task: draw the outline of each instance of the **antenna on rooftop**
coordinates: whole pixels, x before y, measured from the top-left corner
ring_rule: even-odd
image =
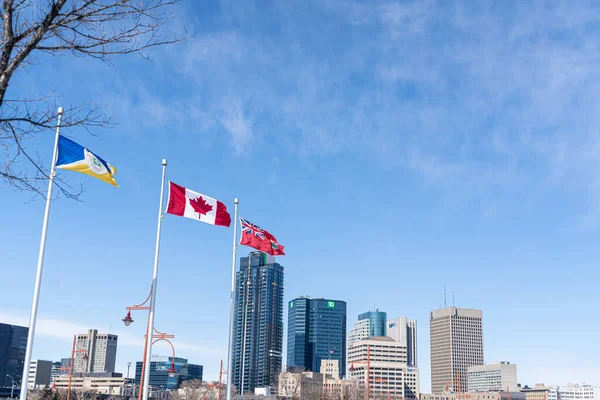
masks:
[[[446,289],[446,285],[444,285],[444,308],[447,308],[447,302]]]

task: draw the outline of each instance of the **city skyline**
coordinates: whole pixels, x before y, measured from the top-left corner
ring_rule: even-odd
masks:
[[[477,312],[481,319],[481,311],[477,310],[467,309],[458,309],[454,307],[450,307],[446,309],[441,309],[430,311],[430,315],[431,313],[430,320],[435,314],[437,319],[441,316],[445,315],[446,310],[458,310],[458,312],[464,313],[462,315],[466,312],[465,316],[469,317],[465,319],[473,319],[472,317],[477,316],[472,312]],[[388,319],[387,322],[393,322],[397,323],[398,321],[402,321],[407,324],[406,327],[416,330],[415,320],[411,320],[404,317],[399,317],[401,318]],[[253,254],[257,260],[264,260],[262,261],[258,261],[259,263],[266,262],[268,258],[269,258],[269,262],[273,262],[273,258],[271,258],[267,255],[263,253],[259,255],[257,252],[253,252],[249,252],[249,256]],[[152,360],[153,364],[159,361],[171,360],[171,357],[167,357],[157,354],[153,354]],[[289,302],[291,303],[298,300],[321,300],[326,302],[328,301],[324,299],[320,298],[309,299],[311,298],[308,296],[302,296],[295,299]],[[408,364],[409,354],[412,351],[407,347],[405,347],[405,352],[404,350],[403,356],[406,360],[409,371],[411,366],[412,365]],[[493,369],[497,365],[501,365],[499,364],[488,363],[486,360],[485,364],[473,364],[482,367],[487,367],[487,369]],[[138,371],[141,367],[141,362],[138,361],[135,365],[136,365],[135,371],[139,376],[139,371]],[[104,336],[100,335],[100,338],[109,339],[113,336],[115,340],[117,335],[108,335],[104,334]],[[77,335],[78,340],[77,341],[77,346],[79,349],[82,345],[79,344],[83,336],[81,335]],[[97,335],[97,330],[93,329],[88,329],[88,335],[92,334]],[[559,387],[568,387],[574,383],[570,382],[571,383],[558,385]],[[588,387],[597,388],[592,390],[600,391],[600,387],[592,385],[590,386]],[[364,318],[367,313],[362,313],[357,316],[360,318]],[[520,380],[519,379],[518,383],[523,386],[528,385]],[[179,357],[177,357],[176,360],[185,360],[184,364],[187,364],[187,359],[182,359]],[[380,340],[385,340],[385,337],[374,337]],[[378,310],[374,311],[381,314],[385,314],[385,312],[381,312]],[[581,384],[585,385],[585,383],[575,383],[576,386]],[[202,372],[202,367],[200,364],[200,375]],[[284,356],[287,352],[287,349],[284,350]],[[557,385],[551,385],[550,388],[557,386]],[[16,326],[17,330],[18,329],[23,327]],[[350,336],[348,331],[347,339]],[[533,387],[533,384],[530,384],[529,387]],[[125,372],[121,372],[125,377]],[[514,364],[507,363],[510,365],[514,366]],[[403,343],[403,339],[399,341]],[[69,360],[64,358],[61,360]],[[465,380],[464,384],[468,383]],[[243,259],[249,257],[242,257]],[[332,303],[331,300],[327,302]],[[503,361],[502,364],[506,364]],[[195,367],[195,365],[189,364],[191,365]],[[137,380],[140,377],[136,377]],[[53,361],[48,361],[51,363]],[[369,338],[364,339],[368,340]],[[77,363],[77,360],[74,361]],[[405,342],[404,346],[406,346]],[[175,363],[178,365],[180,364]],[[182,365],[180,361],[181,366]],[[338,301],[340,300],[335,300]],[[387,329],[386,332],[387,334]],[[385,336],[388,337],[390,336]],[[87,344],[87,339],[86,342]],[[426,392],[421,392],[424,393]]]
[[[38,62],[13,76],[8,97],[57,95],[59,106],[101,103],[116,125],[113,129],[64,129],[64,135],[93,149],[118,168],[118,189],[80,174],[58,172],[74,188],[84,187],[80,203],[59,196],[52,204],[33,358],[56,360],[69,355],[73,335],[91,327],[120,336],[116,370],[125,371],[127,361],[139,361],[145,326],[143,313],[133,313],[134,323],[126,329],[121,323],[126,307],[146,297],[151,281],[162,158],[169,158],[168,179],[220,199],[231,210],[234,198],[240,198],[240,215],[272,231],[285,246],[286,302],[302,294],[346,300],[349,322],[376,303],[392,317],[402,315],[417,320],[421,391],[429,391],[428,314],[443,303],[443,286],[456,293],[456,305],[485,310],[485,361],[509,360],[519,366],[519,378],[523,383],[585,381],[598,385],[600,349],[593,345],[599,322],[589,318],[600,301],[597,238],[599,229],[598,183],[600,157],[596,100],[600,37],[595,31],[598,2],[541,2],[470,3],[395,1],[357,2],[243,3],[208,0],[201,5],[188,0],[174,7],[173,29],[186,25],[194,36],[187,42],[150,51],[151,62],[134,57],[115,58],[110,64],[75,57],[55,58],[40,52]],[[192,362],[204,365],[207,379],[217,379],[220,358],[226,359],[232,230],[167,217],[163,220],[156,327],[175,334],[179,350]],[[0,195],[6,211],[0,229],[1,276],[6,283],[0,301],[0,321],[27,326],[45,201],[2,185]],[[25,144],[48,165],[53,143],[52,135],[40,134]],[[157,343],[156,354],[169,355],[168,346]],[[568,349],[555,344],[576,334]],[[569,321],[546,329],[558,316]]]

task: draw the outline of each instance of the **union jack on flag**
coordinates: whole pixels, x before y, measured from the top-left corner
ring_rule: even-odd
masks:
[[[248,234],[253,235],[261,239],[266,239],[266,237],[264,233],[264,230],[258,226],[240,217],[242,233],[244,234]]]
[[[245,245],[274,256],[281,255],[285,255],[284,246],[279,244],[276,238],[266,230],[240,217],[242,235],[241,233],[240,245]]]

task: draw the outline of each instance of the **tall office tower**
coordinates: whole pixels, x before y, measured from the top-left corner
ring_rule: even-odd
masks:
[[[482,311],[478,310],[450,307],[430,312],[430,343],[431,365],[431,390],[433,394],[441,393],[447,385],[450,391],[459,391],[459,385],[462,392],[467,388],[468,367],[479,365],[483,365]]]
[[[390,337],[403,345],[407,348],[407,365],[410,367],[417,367],[417,324],[416,320],[411,320],[404,317],[401,317],[387,321],[387,329],[386,336]]]
[[[98,330],[90,329],[87,334],[78,334],[75,347],[76,351],[74,356],[73,373],[110,373],[114,372],[115,368],[118,336],[110,334],[98,334]]]
[[[374,337],[385,336],[387,315],[385,312],[382,312],[377,309],[373,311],[369,311],[358,316],[358,320],[365,320],[365,319],[370,321],[370,331],[369,333],[370,337]]]
[[[282,364],[283,320],[284,268],[273,260],[275,259],[260,252],[251,252],[248,256],[240,258],[240,268],[236,275],[236,294],[234,314],[233,367],[232,381],[239,393],[253,392],[255,388],[270,386],[275,387]]]
[[[349,341],[349,345],[356,341],[372,337],[386,336],[386,325],[387,315],[385,312],[381,312],[377,309],[359,315],[358,320],[354,325],[350,332]]]
[[[391,392],[403,399],[417,399],[419,394],[419,379],[418,368],[407,366],[407,355],[405,346],[389,337],[372,337],[351,343],[348,349],[349,378],[357,381],[360,388],[369,392],[369,398],[387,397]]]
[[[11,387],[14,379],[15,385],[19,386],[21,382],[25,358],[25,354],[27,342],[28,328],[12,325],[0,323],[0,387]]]
[[[307,297],[300,297],[289,302],[288,315],[288,332],[287,365],[290,369],[321,372],[321,361],[326,360],[337,360],[339,365],[338,378],[341,378],[346,365],[346,305],[344,301],[325,299],[311,299]]]

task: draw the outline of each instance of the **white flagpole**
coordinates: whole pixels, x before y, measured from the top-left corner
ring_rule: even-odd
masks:
[[[28,379],[33,346],[40,292],[46,241],[49,216],[53,185],[55,174],[55,165],[57,160],[61,121],[64,111],[62,107],[58,107],[58,119],[55,138],[53,154],[49,179],[45,210],[38,260],[32,305],[29,324],[27,344],[21,384],[20,400],[26,400]]]
[[[164,189],[167,160],[163,158],[162,163],[162,175],[160,201],[158,216],[156,243],[153,278],[152,283],[152,290],[149,314],[148,333],[147,331],[148,338],[147,342],[145,363],[146,367],[144,371],[143,383],[143,400],[148,400],[149,388],[149,383],[151,364],[152,336],[154,332],[154,325],[155,309],[157,289],[157,282],[160,244],[161,230],[161,224],[164,216],[163,211],[163,207]]]
[[[229,332],[228,355],[228,366],[226,391],[227,389],[226,400],[231,400],[232,382],[232,377],[233,369],[232,365],[233,351],[233,336],[235,297],[235,284],[236,262],[236,256],[238,244],[237,241],[238,208],[239,201],[236,197],[233,204],[235,204],[234,211],[234,230],[233,239],[232,262],[232,277],[230,299],[230,317]]]

